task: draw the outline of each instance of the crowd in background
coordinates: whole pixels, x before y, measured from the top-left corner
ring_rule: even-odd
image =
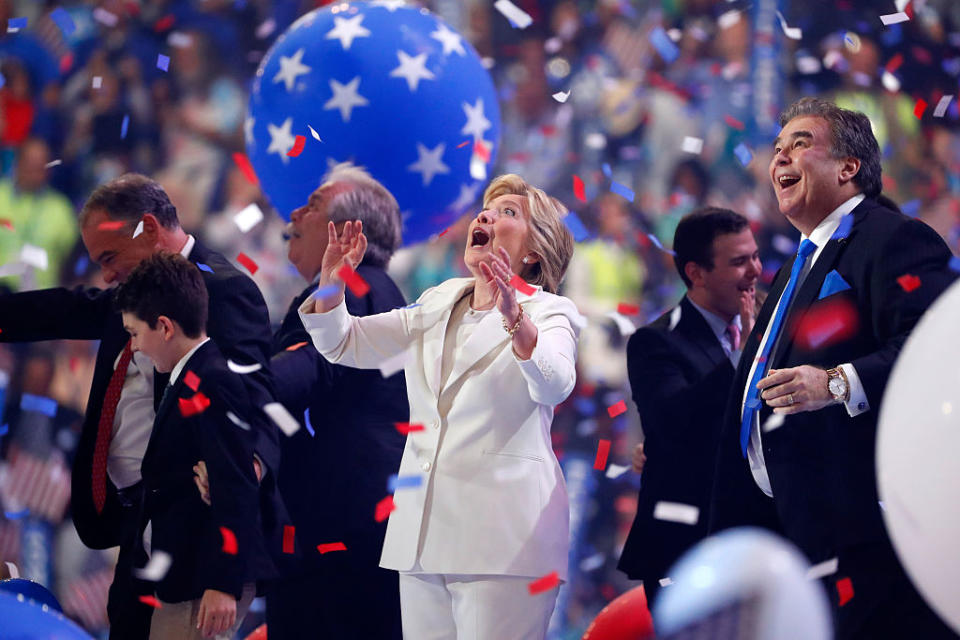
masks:
[[[552,436],[558,456],[594,456],[598,438],[612,440],[610,461],[626,467],[643,431],[634,409],[611,419],[606,408],[628,397],[624,348],[630,333],[676,303],[684,291],[668,250],[679,217],[703,204],[729,207],[749,217],[759,240],[766,284],[796,247],[797,234],[779,213],[766,174],[773,146],[750,138],[753,35],[750,5],[736,0],[515,0],[534,20],[526,30],[514,29],[489,0],[435,0],[417,3],[436,12],[467,37],[489,66],[501,99],[502,135],[494,175],[514,171],[562,200],[579,216],[591,234],[579,242],[562,291],[590,321],[580,343],[578,389],[557,411]],[[282,220],[232,161],[232,152],[243,151],[246,104],[254,72],[270,45],[298,16],[324,3],[301,0],[210,0],[47,2],[0,0],[0,285],[15,290],[103,283],[80,242],[76,211],[95,186],[131,170],[160,181],[177,207],[184,228],[230,258],[244,251],[260,266],[255,275],[276,323],[304,284],[286,260]],[[783,1],[783,19],[803,32],[800,40],[783,38],[780,67],[785,85],[784,103],[802,95],[819,95],[868,114],[884,154],[884,193],[906,213],[927,221],[960,255],[960,118],[955,97],[941,116],[933,114],[942,97],[960,93],[960,6],[951,0],[911,0],[909,22],[884,27],[878,15],[896,11],[895,2]],[[51,572],[36,576],[56,593],[68,614],[93,632],[102,631],[113,556],[83,548],[69,519],[69,467],[89,389],[95,344],[64,341],[53,344],[0,345],[0,384],[7,404],[0,425],[0,559],[36,554],[26,530],[48,531]],[[579,521],[578,572],[569,587],[563,637],[577,637],[603,605],[633,585],[614,569],[635,508],[639,475],[628,471],[616,477],[599,473]],[[461,261],[468,217],[448,232],[395,257],[390,269],[409,300],[447,277],[466,274]],[[44,420],[19,416],[22,394],[53,398],[58,408]],[[254,202],[268,215],[247,234],[235,225],[232,216]],[[674,43],[674,55],[665,55],[658,28]],[[586,184],[583,201],[574,190],[574,175]],[[12,481],[29,475],[43,490]],[[158,65],[158,55],[170,57],[167,70]]]

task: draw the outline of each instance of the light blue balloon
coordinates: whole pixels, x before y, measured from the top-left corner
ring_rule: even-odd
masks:
[[[254,82],[246,125],[246,150],[267,197],[286,220],[294,209],[304,204],[331,163],[349,160],[363,166],[396,196],[404,219],[404,242],[409,246],[445,229],[479,199],[499,147],[500,114],[494,85],[471,44],[428,10],[405,6],[396,0],[336,4],[310,12],[296,21],[276,42],[261,63]],[[287,157],[297,135],[305,136],[305,145],[299,157]],[[475,143],[480,143],[490,154],[475,151]],[[308,127],[312,127],[323,141],[317,141]]]
[[[91,636],[61,613],[53,609],[48,605],[37,601],[23,595],[0,591],[0,636],[5,640],[92,640]]]

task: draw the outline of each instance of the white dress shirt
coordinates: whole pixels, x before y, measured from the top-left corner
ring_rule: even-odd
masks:
[[[107,460],[107,472],[115,486],[122,489],[130,486],[141,480],[141,463],[147,447],[155,418],[154,404],[154,363],[145,354],[138,352],[133,354],[125,376],[112,427],[112,433]],[[188,259],[196,241],[192,235],[188,235],[187,241],[179,253]],[[119,362],[120,354],[114,363],[114,369]]]
[[[742,345],[746,337],[741,335],[741,348],[734,350],[732,343],[731,338],[727,331],[727,327],[728,323],[716,314],[700,306],[687,295],[687,299],[695,309],[699,311],[704,318],[721,345],[724,351],[734,368],[738,367],[739,360],[742,353]],[[733,318],[732,322],[742,333],[742,327],[740,315],[738,314]]]
[[[801,241],[808,239],[818,247],[803,266],[794,292],[799,290],[804,280],[826,245],[838,228],[844,216],[849,215],[864,198],[864,194],[859,194],[844,202],[826,217],[808,236],[802,234]],[[747,453],[752,474],[757,485],[768,496],[773,497],[772,488],[764,461],[759,417],[760,411],[755,411]],[[848,414],[853,417],[869,410],[869,405],[864,388],[856,371],[852,364],[845,363],[839,365],[847,377],[850,390],[849,400],[845,404]],[[747,377],[746,385],[750,384],[760,357],[768,340],[770,330],[782,300],[781,298],[771,316]],[[744,410],[748,388],[745,385],[741,403],[741,417]],[[777,345],[782,338],[785,332],[781,331],[770,353],[775,353]]]

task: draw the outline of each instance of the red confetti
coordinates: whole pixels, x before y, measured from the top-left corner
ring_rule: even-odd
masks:
[[[366,295],[369,291],[369,286],[363,278],[358,274],[348,265],[344,264],[340,269],[337,274],[355,296],[362,297]]]
[[[295,141],[293,147],[285,154],[289,157],[298,157],[302,152],[304,148],[306,140],[305,136],[299,134],[295,136]]]
[[[794,326],[792,333],[797,344],[807,350],[818,349],[845,340],[855,335],[859,327],[859,317],[856,307],[847,299],[842,298],[837,300],[831,300],[816,304],[808,309]]]
[[[1,226],[7,229],[12,232],[14,229],[13,223],[8,219],[0,219],[0,226]]]
[[[388,518],[390,513],[396,509],[392,495],[388,495],[377,503],[375,511],[375,522],[382,522]]]
[[[160,33],[165,31],[172,27],[175,21],[175,16],[172,14],[167,14],[158,20],[154,25],[154,32]]]
[[[61,74],[65,74],[72,68],[74,61],[72,53],[68,53],[59,59],[59,66]]]
[[[478,141],[474,143],[473,152],[477,157],[485,163],[489,163],[490,159],[490,149],[482,141]]]
[[[220,525],[219,529],[223,540],[222,552],[231,555],[236,555],[238,550],[235,534],[228,528]]]
[[[408,435],[409,433],[416,432],[424,431],[424,426],[421,424],[413,424],[405,422],[396,422],[395,426],[399,433],[403,435]]]
[[[836,584],[839,600],[838,604],[842,607],[850,601],[854,596],[854,591],[850,577],[845,577],[838,580]]]
[[[466,140],[456,146],[457,149],[462,148],[470,144],[470,140]]]
[[[921,281],[919,277],[911,274],[905,274],[897,278],[897,282],[905,292],[909,293],[915,290],[921,286]]]
[[[531,595],[535,595],[552,589],[559,584],[559,578],[558,573],[555,571],[529,583],[528,584],[528,589]]]
[[[204,412],[210,405],[210,399],[201,393],[197,393],[191,399],[178,398],[179,409],[183,417],[188,418],[192,416]]]
[[[195,392],[197,391],[201,380],[195,373],[188,369],[184,376],[184,384],[188,387]]]
[[[530,285],[518,275],[514,274],[509,283],[517,290],[526,295],[532,295],[535,293],[536,289]]]
[[[622,414],[626,412],[627,408],[625,402],[621,400],[607,408],[607,410],[609,417],[613,418]]]
[[[321,544],[317,546],[318,551],[322,554],[329,552],[336,551],[345,551],[347,546],[342,542],[336,542],[334,543],[329,543]]]
[[[283,535],[282,550],[284,554],[294,554],[295,526],[285,525]]]
[[[289,346],[284,350],[288,351],[292,351],[291,352],[301,348],[309,344],[308,342],[299,342]]]
[[[890,73],[894,73],[902,64],[904,59],[902,53],[898,53],[890,59],[886,65],[885,70]]]
[[[639,314],[640,310],[639,306],[625,303],[619,303],[617,307],[617,312],[623,315],[635,315]]]
[[[438,237],[441,237],[449,231],[449,227],[445,229],[439,234],[438,233]]]
[[[122,221],[107,221],[105,222],[101,222],[98,226],[99,230],[111,231],[115,231],[121,229],[125,223]]]
[[[236,260],[249,271],[251,275],[254,275],[258,269],[258,265],[248,256],[242,252],[237,255]]]
[[[745,129],[745,125],[742,122],[730,115],[725,115],[724,120],[727,125],[739,131],[743,131]]]
[[[577,175],[573,175],[573,188],[574,194],[576,198],[585,203],[587,202],[585,191],[585,186],[581,178]]]
[[[551,125],[547,124],[541,126],[541,133],[546,137],[551,137],[557,133],[557,128],[555,125]]]
[[[913,112],[916,118],[921,119],[924,113],[928,106],[927,101],[921,98],[916,103]]]
[[[612,441],[604,439],[600,439],[594,464],[594,469],[598,470],[602,470],[606,469],[608,457]]]
[[[233,155],[233,159],[237,166],[243,173],[245,177],[250,183],[255,185],[259,184],[258,179],[248,157],[243,152],[235,152]]]
[[[152,607],[158,609],[162,607],[161,603],[156,597],[148,595],[139,596],[139,600],[145,604]]]

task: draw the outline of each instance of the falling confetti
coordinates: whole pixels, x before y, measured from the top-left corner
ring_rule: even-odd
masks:
[[[255,274],[259,268],[257,264],[248,256],[242,252],[237,255],[237,261],[249,271],[251,275]]]
[[[348,265],[344,264],[337,272],[338,277],[344,282],[354,296],[359,297],[363,297],[369,292],[370,288],[366,281]]]
[[[335,551],[346,551],[347,549],[343,542],[335,542],[333,543],[328,543],[317,545],[318,551],[322,554]]]
[[[223,540],[222,552],[231,555],[236,555],[238,550],[236,537],[233,531],[226,527],[220,525],[219,529]]]
[[[181,415],[185,418],[188,418],[203,412],[210,406],[210,399],[202,393],[198,392],[192,397],[188,399],[184,398],[178,398],[178,404]]]
[[[130,118],[128,114],[125,114],[122,121],[121,126],[121,139],[125,139],[127,135],[128,131]]]
[[[915,290],[921,286],[921,281],[919,277],[911,274],[905,274],[897,278],[897,282],[905,292],[909,293]]]
[[[900,12],[892,14],[882,15],[881,14],[880,18],[884,26],[888,26],[904,22],[909,20],[909,16],[904,12]]]
[[[921,98],[917,100],[913,111],[915,118],[921,119],[928,106],[927,101]]]
[[[618,303],[617,312],[624,315],[636,315],[640,313],[640,308],[636,305],[625,303]]]
[[[509,283],[517,290],[526,295],[533,295],[536,291],[536,289],[530,285],[518,275],[514,274]]]
[[[227,361],[228,368],[235,373],[242,375],[246,375],[260,370],[263,366],[259,363],[255,363],[247,365],[241,364],[229,359]]]
[[[698,155],[702,152],[703,144],[703,140],[699,138],[687,136],[683,140],[681,150],[686,153],[696,154]]]
[[[321,138],[318,133],[314,130],[312,126],[308,125],[308,128],[312,136],[312,137],[318,141],[322,142]]]
[[[290,525],[285,525],[283,531],[282,552],[285,554],[293,554],[295,550],[295,527]]]
[[[851,601],[854,596],[854,591],[850,577],[845,577],[838,580],[836,584],[838,595],[838,605],[842,607]]]
[[[606,439],[600,439],[598,443],[598,447],[593,468],[596,470],[604,470],[606,467],[611,444],[611,441]]]
[[[306,140],[305,136],[297,134],[299,135],[296,135],[293,147],[285,154],[289,157],[298,157],[302,152],[304,148]]]
[[[374,517],[376,522],[382,522],[387,519],[390,513],[396,509],[392,495],[388,495],[377,503],[375,510],[375,515]]]
[[[232,157],[235,163],[242,172],[245,177],[250,183],[255,185],[259,184],[257,177],[247,155],[241,152],[235,152]]]
[[[151,554],[148,563],[141,569],[136,570],[135,575],[141,579],[152,582],[158,582],[165,577],[172,563],[172,557],[166,552],[159,550],[154,550]]]
[[[530,594],[535,595],[555,588],[559,583],[559,578],[558,573],[554,571],[529,583],[528,588]]]
[[[233,217],[233,221],[242,233],[247,233],[254,227],[264,219],[264,214],[258,205],[254,202],[246,206]]]
[[[820,579],[832,575],[836,573],[838,569],[838,557],[834,557],[827,560],[811,566],[807,571],[806,575],[807,579],[814,580]]]
[[[157,68],[165,72],[168,72],[170,60],[169,56],[158,54],[157,62],[156,64]]]
[[[156,597],[148,595],[143,595],[138,598],[140,602],[152,607],[158,609],[162,607],[161,603]]]
[[[300,424],[289,412],[283,405],[277,402],[273,402],[264,405],[263,410],[286,436],[291,437],[300,429]]]
[[[621,400],[607,408],[607,411],[610,418],[613,418],[622,414],[626,412],[627,408],[624,400]]]
[[[573,175],[573,189],[575,197],[582,202],[586,203],[587,199],[585,193],[585,186],[582,179],[578,175]]]
[[[932,115],[936,118],[940,118],[944,116],[954,96],[952,95],[946,95],[941,97]]]
[[[192,370],[188,370],[184,376],[184,384],[193,391],[197,392],[201,380]]]
[[[533,21],[532,17],[509,0],[497,0],[494,4],[495,9],[503,15],[511,24],[514,28],[524,29],[531,25]]]
[[[405,422],[396,422],[395,427],[399,433],[403,435],[407,435],[411,433],[424,431],[424,426],[421,424],[413,424]]]
[[[566,92],[560,91],[562,92],[557,92],[552,95],[553,99],[560,103],[565,103],[569,97],[571,91],[564,91]]]
[[[663,501],[659,501],[655,504],[653,515],[654,519],[663,521],[680,523],[692,526],[696,525],[699,520],[699,508],[695,506],[681,503]]]

